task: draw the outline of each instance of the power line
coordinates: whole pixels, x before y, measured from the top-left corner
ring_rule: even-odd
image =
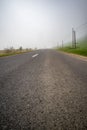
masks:
[[[77,30],[82,27],[86,25],[87,25],[87,21],[86,23],[82,24],[75,28]]]
[[[82,27],[84,27],[87,26],[87,22],[84,23],[76,27],[74,31],[76,31],[76,32],[73,32],[74,35],[74,42],[76,38],[76,32],[79,32],[79,30],[83,30]],[[68,38],[70,37],[70,34],[69,35],[67,35],[67,37],[64,38],[66,41],[69,41]],[[83,32],[83,31],[80,31]],[[86,29],[86,28],[85,28]],[[67,39],[67,40],[66,39]],[[76,43],[76,42],[75,43]]]
[[[86,24],[87,26],[87,22],[85,22],[85,23],[80,25],[75,28],[75,29],[77,33],[84,25],[84,28]],[[67,38],[71,35],[70,34],[68,35],[67,36],[65,39],[69,39]]]

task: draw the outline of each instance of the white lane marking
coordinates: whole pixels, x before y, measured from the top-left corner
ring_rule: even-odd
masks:
[[[33,58],[39,55],[40,54],[36,54],[32,56]]]

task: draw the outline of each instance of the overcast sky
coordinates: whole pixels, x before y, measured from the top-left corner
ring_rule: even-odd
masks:
[[[78,26],[87,22],[87,0],[0,0],[0,49],[6,48],[12,46],[16,48],[20,47],[18,46],[22,46],[25,48],[36,48],[34,47],[40,48],[44,48],[56,46],[59,41],[60,44],[63,39],[65,43],[67,40],[71,40],[71,33],[72,27],[77,28]]]

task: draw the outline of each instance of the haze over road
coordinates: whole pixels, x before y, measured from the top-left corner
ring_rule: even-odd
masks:
[[[36,51],[24,54],[12,56],[8,57],[0,58],[0,130],[87,130],[87,61],[82,60],[74,57],[69,56],[53,50],[39,50],[37,51]]]

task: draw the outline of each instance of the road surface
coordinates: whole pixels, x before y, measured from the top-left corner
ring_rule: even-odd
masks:
[[[38,50],[36,51],[24,54],[7,57],[0,58],[0,130],[87,130],[87,61],[82,60],[53,50]]]

